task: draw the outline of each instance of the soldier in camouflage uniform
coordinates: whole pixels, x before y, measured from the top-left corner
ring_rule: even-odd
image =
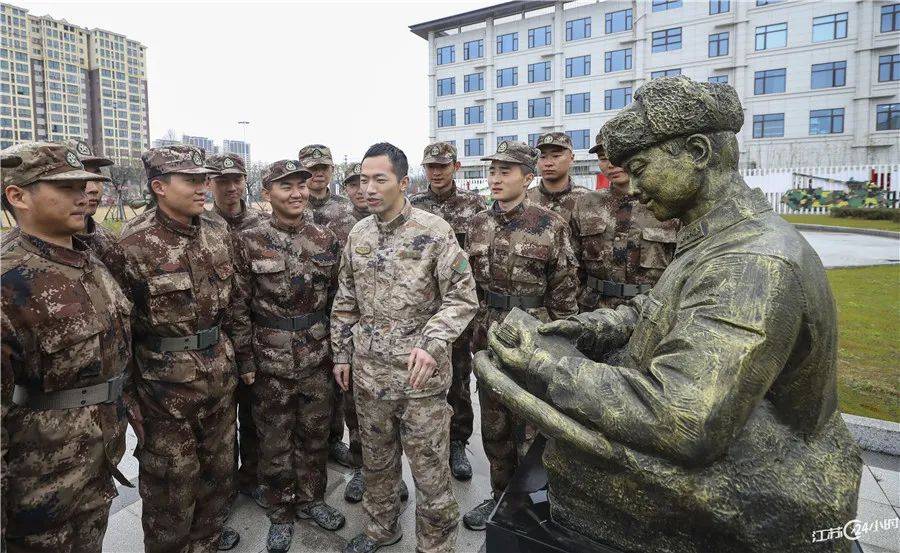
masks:
[[[142,156],[151,192],[158,204],[140,215],[122,235],[116,249],[110,251],[106,260],[135,306],[132,321],[135,339],[132,384],[125,389],[130,421],[138,436],[139,475],[145,548],[149,552],[179,552],[231,549],[239,539],[237,532],[222,525],[222,514],[228,507],[233,489],[237,375],[233,347],[229,336],[234,280],[234,260],[231,235],[222,219],[204,209],[208,170],[201,150],[191,146],[177,145],[147,150]],[[253,382],[252,372],[241,376],[247,385]]]
[[[449,552],[454,550],[458,523],[458,507],[452,491],[448,463],[450,411],[446,396],[452,377],[449,349],[473,317],[477,304],[474,281],[466,256],[456,240],[452,227],[437,216],[412,207],[403,195],[409,183],[406,155],[393,145],[383,143],[372,146],[363,158],[361,184],[374,217],[365,218],[352,231],[343,252],[338,292],[334,302],[331,321],[336,380],[343,390],[348,390],[351,370],[360,425],[366,488],[362,502],[369,519],[364,532],[352,539],[344,551],[348,553],[370,553],[403,537],[398,522],[400,507],[397,483],[401,478],[401,453],[406,452],[416,487],[416,520],[417,550],[424,552]]]
[[[255,373],[256,378],[252,388],[254,412],[260,440],[259,474],[268,508],[267,513],[271,523],[267,543],[268,551],[285,552],[290,546],[295,517],[310,518],[327,530],[338,530],[345,522],[343,515],[323,502],[327,476],[328,433],[334,382],[329,356],[329,300],[336,285],[340,249],[334,234],[304,217],[308,195],[306,183],[311,174],[295,160],[281,160],[267,167],[262,176],[264,198],[271,203],[273,212],[268,220],[237,235],[237,288],[233,332],[238,360],[243,372]]]
[[[342,248],[357,220],[353,214],[353,205],[349,199],[331,193],[329,186],[333,177],[334,165],[330,149],[322,144],[311,144],[300,149],[298,157],[302,165],[312,173],[312,177],[308,180],[310,210],[315,224],[326,227],[334,233]],[[333,412],[330,421],[329,450],[329,458],[346,467],[352,467],[349,448],[342,440],[344,429],[344,422],[341,390],[335,385],[334,390]]]
[[[471,218],[486,207],[482,197],[476,193],[458,189],[453,176],[460,166],[455,146],[446,142],[437,142],[425,148],[422,163],[430,186],[426,191],[410,196],[410,202],[413,206],[439,216],[451,225],[460,245],[464,245]],[[450,465],[453,476],[458,480],[469,480],[472,475],[471,466],[466,456],[465,447],[472,434],[474,417],[471,398],[470,383],[472,369],[471,330],[471,324],[453,344],[451,359],[453,367],[453,379],[448,394],[448,402],[453,410],[450,427]]]
[[[512,308],[517,307],[546,322],[577,314],[577,263],[571,247],[568,228],[561,216],[527,199],[526,188],[533,178],[538,154],[534,148],[516,140],[499,143],[496,154],[481,159],[491,162],[488,179],[495,202],[490,209],[481,212],[472,219],[466,246],[479,289],[480,306],[474,321],[472,350],[476,352],[487,348],[487,331],[493,323],[502,322]],[[492,496],[465,515],[462,522],[471,530],[484,530],[487,519],[529,445],[534,433],[514,416],[493,394],[479,386],[483,445],[490,464]]]
[[[112,476],[123,485],[133,487],[116,467],[124,452],[126,421],[121,393],[131,352],[129,317],[132,306],[108,271],[75,234],[83,229],[87,205],[86,182],[107,179],[86,171],[75,152],[59,144],[32,142],[17,146],[15,156],[3,152],[4,166],[2,178],[3,205],[17,218],[21,231],[2,248],[2,276],[0,280],[2,310],[0,367],[2,371],[2,436],[0,442],[2,453],[2,512],[0,548],[10,552],[100,553],[112,499],[117,495]]]
[[[590,192],[579,200],[571,216],[572,244],[580,263],[579,308],[581,312],[588,312],[602,307],[613,308],[652,288],[672,259],[675,247],[676,233],[680,226],[678,220],[658,221],[647,207],[638,201],[636,193],[630,189],[630,178],[623,169],[612,165],[607,158],[602,143],[602,135],[598,132],[595,146],[588,151],[597,154],[601,170],[610,182],[609,190]]]
[[[574,185],[568,173],[574,160],[573,146],[570,138],[566,133],[558,132],[551,132],[540,136],[537,142],[537,147],[540,153],[537,167],[540,172],[541,178],[540,185],[527,191],[527,197],[532,203],[549,209],[557,213],[568,223],[572,212],[580,198],[588,193],[588,189]]]
[[[360,181],[361,163],[353,163],[349,168],[342,183],[343,190],[353,205],[353,217],[357,222],[369,215],[368,206],[364,196],[360,188]]]

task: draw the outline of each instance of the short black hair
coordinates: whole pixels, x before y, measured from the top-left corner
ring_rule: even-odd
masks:
[[[393,171],[399,181],[408,175],[408,162],[407,157],[401,149],[387,142],[382,142],[371,145],[364,155],[363,160],[370,157],[387,156],[392,166]]]

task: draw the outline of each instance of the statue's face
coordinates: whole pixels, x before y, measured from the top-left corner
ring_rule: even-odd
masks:
[[[631,184],[639,194],[639,201],[650,209],[656,219],[663,221],[680,217],[695,205],[700,186],[698,169],[687,150],[673,156],[658,146],[653,146],[634,155],[622,165],[631,178]]]

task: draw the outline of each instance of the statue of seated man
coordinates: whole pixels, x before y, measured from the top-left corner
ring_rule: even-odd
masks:
[[[836,309],[820,258],[792,226],[775,214],[759,189],[750,189],[739,174],[737,134],[745,116],[732,86],[697,82],[681,76],[650,81],[635,93],[634,102],[602,127],[603,139],[611,163],[625,168],[641,198],[658,220],[680,219],[675,258],[651,291],[614,310],[602,309],[543,325],[510,320],[490,330],[490,351],[476,357],[478,380],[550,438],[543,460],[548,473],[552,519],[586,536],[630,552],[703,553],[775,552],[792,553],[850,551],[847,539],[815,540],[817,530],[843,526],[855,516],[861,468],[860,454],[836,407]]]

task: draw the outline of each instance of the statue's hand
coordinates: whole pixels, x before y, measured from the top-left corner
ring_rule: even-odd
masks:
[[[531,367],[534,356],[545,352],[537,349],[534,331],[523,327],[496,323],[491,326],[488,335],[488,346],[505,369],[514,380],[534,394],[543,397],[547,387],[542,374],[538,371],[534,371]]]
[[[574,341],[581,337],[586,331],[584,325],[578,321],[572,320],[563,319],[541,324],[538,328],[538,333],[546,335],[556,335],[564,337],[570,341]]]

